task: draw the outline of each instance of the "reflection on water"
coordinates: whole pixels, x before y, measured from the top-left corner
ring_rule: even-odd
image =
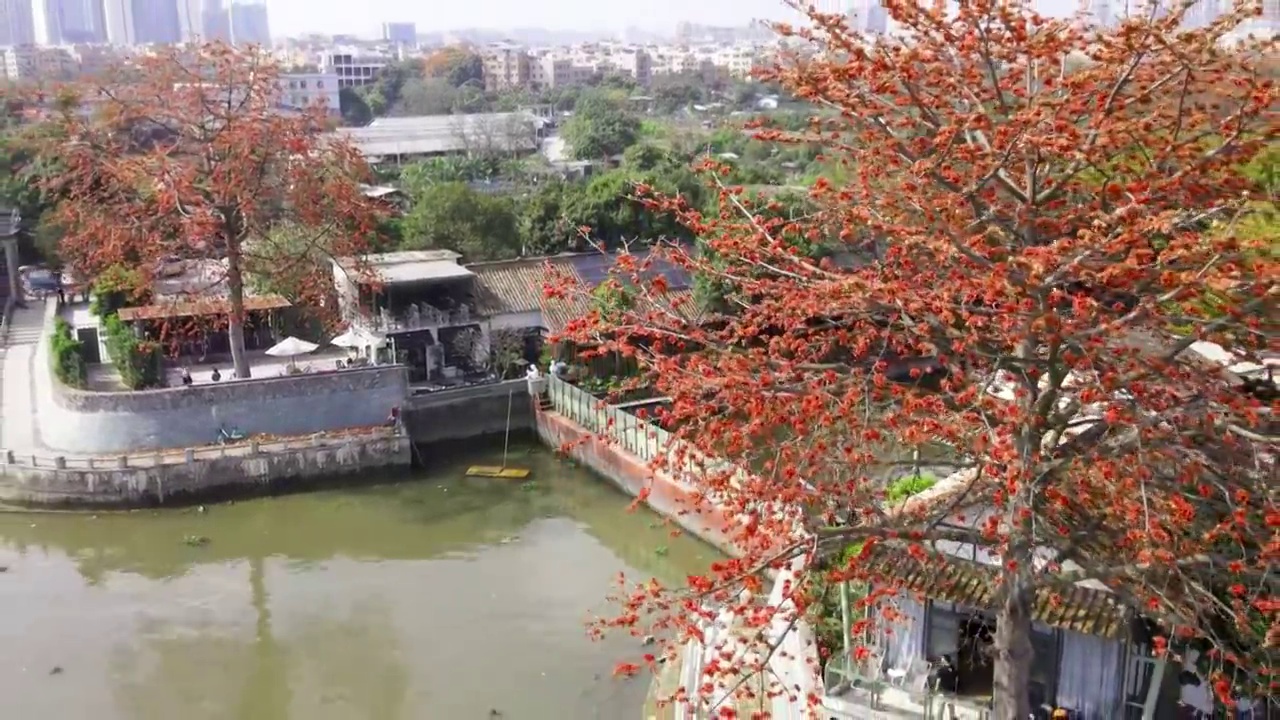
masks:
[[[637,649],[633,639],[617,637],[595,644],[586,639],[584,621],[605,606],[604,596],[619,571],[674,583],[707,566],[715,552],[687,537],[670,538],[667,527],[650,513],[626,513],[628,499],[586,473],[537,452],[518,460],[535,471],[531,485],[461,478],[465,464],[493,463],[494,457],[473,456],[412,482],[243,502],[208,509],[100,515],[0,515],[0,616],[0,692],[8,717],[155,720],[360,720],[488,718],[492,709],[511,720],[613,720],[639,716],[646,682],[612,680],[612,663]],[[205,546],[185,541],[207,536]]]

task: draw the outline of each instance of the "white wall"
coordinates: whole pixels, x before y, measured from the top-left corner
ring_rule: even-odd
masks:
[[[490,330],[497,330],[533,328],[543,327],[541,311],[531,312],[502,314],[491,317],[489,323]]]

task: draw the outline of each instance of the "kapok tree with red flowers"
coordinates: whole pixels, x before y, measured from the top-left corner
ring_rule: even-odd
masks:
[[[220,261],[222,269],[195,293],[224,289],[233,364],[239,378],[251,375],[244,351],[245,296],[254,281],[288,292],[294,304],[319,309],[333,286],[328,258],[363,255],[380,218],[380,210],[360,189],[369,168],[352,144],[322,134],[328,123],[322,108],[283,109],[278,67],[256,49],[243,50],[216,43],[162,50],[158,54],[139,57],[110,76],[110,82],[68,88],[77,100],[51,119],[57,140],[44,149],[67,169],[51,181],[60,199],[56,222],[65,232],[59,251],[76,276],[90,281],[105,269],[120,265],[137,269],[141,284],[148,288],[168,258]]]
[[[913,557],[920,566],[965,564],[940,544],[986,548],[999,559],[990,586],[995,621],[995,719],[1027,718],[1035,604],[1056,602],[1083,580],[1104,584],[1116,601],[1157,625],[1157,653],[1195,637],[1212,647],[1209,675],[1221,694],[1272,692],[1277,624],[1274,385],[1248,387],[1197,352],[1211,342],[1254,362],[1268,349],[1277,293],[1273,242],[1235,233],[1256,189],[1238,170],[1274,140],[1275,84],[1255,70],[1256,54],[1245,46],[1223,48],[1223,36],[1250,11],[1241,9],[1200,30],[1179,31],[1180,11],[1157,19],[1131,17],[1112,30],[1038,16],[1024,4],[978,0],[949,13],[908,2],[885,3],[901,34],[879,39],[850,32],[840,17],[810,12],[813,28],[781,31],[812,43],[764,75],[816,106],[812,127],[802,134],[759,129],[760,140],[818,144],[848,182],[819,179],[810,190],[811,211],[787,215],[740,188],[721,186],[718,214],[703,214],[673,198],[650,197],[696,231],[701,247],[665,252],[722,294],[717,310],[698,315],[679,307],[690,299],[640,267],[630,274],[632,304],[616,314],[591,313],[565,330],[578,344],[637,357],[671,407],[660,418],[680,440],[754,471],[750,478],[665,464],[722,506],[751,520],[731,529],[744,553],[693,584],[698,596],[715,598],[762,628],[770,615],[741,605],[739,589],[762,569],[801,560],[809,570],[790,588],[793,601],[804,607],[817,565],[845,555],[829,579],[865,579],[887,594],[900,580],[879,570],[885,552]],[[645,607],[695,633],[680,616],[696,606],[646,585],[628,598],[624,622],[645,617]],[[943,481],[902,504],[888,501],[885,487],[907,467],[923,465]],[[708,687],[759,669],[721,658],[711,665]]]

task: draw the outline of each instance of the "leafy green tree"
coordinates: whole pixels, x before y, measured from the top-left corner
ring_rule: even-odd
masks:
[[[542,183],[525,197],[520,204],[519,229],[523,242],[524,255],[546,255],[559,253],[578,246],[581,241],[577,229],[565,213],[566,196],[578,188],[572,188],[566,183],[557,179]]]
[[[408,81],[416,79],[421,80],[424,76],[424,68],[422,63],[418,61],[393,62],[380,71],[376,81],[370,85],[360,88],[359,92],[365,101],[373,116],[378,117],[396,113],[401,102],[402,93]]]
[[[51,124],[27,121],[22,116],[22,104],[11,99],[0,112],[0,207],[18,209],[24,230],[19,239],[19,250],[24,261],[45,262],[57,262],[57,245],[60,235],[57,228],[47,220],[48,212],[57,202],[57,193],[50,181],[62,174],[62,168],[54,157],[40,151],[42,145],[53,140],[50,134],[57,130]]]
[[[667,163],[669,158],[668,152],[652,143],[640,142],[627,148],[623,154],[623,167],[633,171],[642,172],[652,171]]]
[[[374,114],[367,99],[355,88],[346,87],[339,90],[340,113],[345,123],[354,126],[362,126],[367,124],[373,119]]]
[[[690,206],[701,207],[706,189],[690,170],[668,162],[647,172],[634,172],[625,167],[595,176],[589,182],[566,195],[564,213],[574,227],[590,227],[592,239],[609,247],[617,247],[626,242],[648,242],[659,238],[692,240],[688,228],[676,221],[667,213],[656,213],[646,207],[639,195],[642,186],[669,196],[681,195]]]
[[[467,183],[488,180],[503,173],[504,165],[500,158],[489,155],[476,155],[472,156],[454,156],[431,158],[408,165],[402,169],[400,177],[400,188],[412,198],[422,193],[430,186],[443,183]]]
[[[621,153],[635,143],[640,133],[640,122],[637,116],[627,108],[625,98],[617,94],[597,90],[581,97],[576,104],[573,117],[564,125],[563,134],[572,149],[574,156],[580,159],[598,159],[611,157]]]
[[[449,249],[461,253],[467,261],[495,260],[518,257],[521,247],[517,217],[509,198],[477,192],[462,183],[441,183],[428,186],[415,195],[413,208],[402,220],[402,249]]]
[[[655,110],[664,113],[673,113],[694,104],[705,102],[707,98],[707,85],[701,75],[696,73],[674,73],[654,76],[647,93],[654,98]]]
[[[455,45],[442,48],[429,55],[423,62],[425,77],[443,79],[451,86],[456,87],[483,82],[483,60],[478,54],[468,48]]]

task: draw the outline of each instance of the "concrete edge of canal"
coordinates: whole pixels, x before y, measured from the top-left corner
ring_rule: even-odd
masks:
[[[80,508],[135,508],[264,493],[280,489],[299,490],[317,484],[377,471],[382,478],[389,471],[406,470],[412,465],[413,445],[407,434],[388,430],[356,434],[337,434],[244,443],[110,458],[88,458],[6,453],[0,466],[0,502],[18,506]]]
[[[735,520],[729,512],[714,508],[682,513],[692,498],[690,488],[616,444],[553,410],[537,409],[534,426],[542,443],[554,449],[565,451],[571,458],[635,498],[647,488],[646,503],[651,509],[681,526],[686,531],[730,556],[738,553],[727,530]],[[782,651],[770,655],[769,670],[789,692],[775,694],[761,691],[753,696],[764,701],[754,707],[741,706],[742,716],[763,710],[779,720],[798,720],[814,716],[809,704],[810,696],[821,694],[821,680],[813,674],[813,668],[820,667],[817,647],[812,628],[802,619],[790,624],[782,614],[773,621],[769,632]],[[683,685],[686,697],[693,697],[701,683],[702,658],[717,654],[724,649],[712,641],[702,647],[696,643],[684,647],[675,662],[664,663],[655,675],[640,717],[644,720],[690,720],[701,715],[688,702],[660,703]],[[788,604],[785,593],[794,576],[788,570],[777,573],[768,603],[775,606]],[[733,642],[731,631],[720,642]]]

